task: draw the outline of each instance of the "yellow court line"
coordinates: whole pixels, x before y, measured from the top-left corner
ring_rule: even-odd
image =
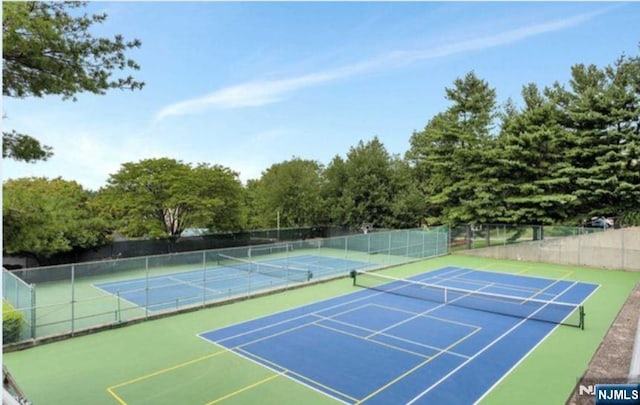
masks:
[[[290,375],[296,376],[301,379],[309,382],[319,387],[353,401],[357,401],[357,399],[330,387],[320,383],[310,378],[296,372],[283,367],[280,365],[255,354],[248,352],[241,348],[237,346],[236,350],[243,353],[245,355],[251,360],[251,357],[255,358],[268,365],[279,368],[283,370],[279,375],[289,374]]]
[[[367,396],[363,398],[356,402],[356,404],[360,404],[368,400],[406,377],[438,357],[444,353],[446,353],[451,349],[457,345],[464,341],[482,329],[477,329],[459,339],[432,357],[420,363],[394,379],[388,383],[374,391]]]
[[[542,269],[546,271],[560,272],[563,274],[556,280],[562,280],[567,278],[571,276],[575,271],[576,270],[567,270],[547,269]],[[527,266],[522,270],[517,273],[517,274],[521,274],[528,273],[531,271],[537,270]]]
[[[121,405],[128,405],[125,401],[114,392],[115,389],[151,378],[195,363],[229,352],[228,350],[224,350],[217,352],[184,362],[179,364],[144,375],[109,387],[106,389],[108,393],[114,397]]]
[[[564,270],[544,267],[540,269],[536,269],[529,265],[525,265],[525,267],[521,270],[516,273],[518,274],[527,273],[532,271],[539,270],[546,271],[559,272],[563,273],[562,277],[560,278],[565,278],[569,276],[575,272],[575,270]]]
[[[393,350],[401,351],[419,357],[428,359],[431,356],[417,352],[406,349],[383,342],[375,340],[370,339],[366,337],[340,330],[340,329],[320,324],[317,324],[317,326],[333,331],[337,333],[341,333],[359,339],[372,342],[379,345],[387,347]],[[384,334],[381,336],[390,336]]]
[[[265,378],[255,383],[246,386],[240,389],[205,404],[206,405],[210,405],[218,403],[223,401],[229,398],[239,394],[247,390],[254,388],[267,382],[280,376],[281,376],[281,373],[278,373]]]
[[[107,392],[111,395],[122,405],[128,405],[125,401],[114,392],[110,386],[108,389],[107,387]]]

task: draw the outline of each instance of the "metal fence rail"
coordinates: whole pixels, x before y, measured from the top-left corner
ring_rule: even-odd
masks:
[[[30,314],[30,333],[23,335],[24,339],[48,337],[58,335],[72,335],[79,331],[181,311],[187,308],[205,307],[213,303],[240,298],[345,275],[356,266],[375,269],[448,253],[449,229],[441,228],[387,231],[328,238],[314,238],[296,241],[179,253],[24,269],[6,273],[12,282],[3,284],[8,289],[4,294],[17,308]],[[279,278],[235,269],[219,259],[223,256],[298,268],[303,266],[314,275],[310,280]],[[31,291],[31,301],[24,301],[9,291],[18,285],[26,291]]]

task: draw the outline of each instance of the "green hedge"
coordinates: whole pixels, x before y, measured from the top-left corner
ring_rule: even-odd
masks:
[[[9,303],[3,300],[2,312],[3,322],[3,343],[11,343],[19,341],[23,325],[25,325],[24,315],[20,312],[14,309],[14,307]]]

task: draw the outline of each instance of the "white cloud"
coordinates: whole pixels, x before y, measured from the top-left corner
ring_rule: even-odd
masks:
[[[198,113],[210,108],[233,108],[259,106],[280,101],[286,93],[302,88],[338,79],[337,71],[324,73],[312,74],[294,78],[269,81],[256,81],[228,87],[218,90],[204,96],[172,104],[161,109],[156,115],[156,121],[167,117]]]
[[[450,43],[427,49],[407,51],[393,51],[379,57],[339,68],[297,77],[274,80],[254,81],[222,88],[206,95],[174,103],[164,107],[155,116],[155,122],[169,117],[201,113],[210,109],[223,109],[261,106],[278,102],[294,91],[309,87],[355,76],[355,75],[415,63],[423,60],[440,58],[466,52],[478,51],[519,41],[541,34],[562,30],[581,24],[608,10],[607,9],[519,28],[492,35]]]

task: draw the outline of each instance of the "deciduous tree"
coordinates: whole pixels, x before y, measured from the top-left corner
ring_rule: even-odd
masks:
[[[92,36],[91,30],[94,25],[104,23],[107,17],[105,13],[89,15],[77,13],[86,2],[48,2],[30,1],[26,2],[3,2],[3,42],[3,96],[18,98],[58,95],[65,99],[75,100],[78,93],[86,92],[104,95],[108,89],[141,89],[145,83],[136,80],[130,75],[122,77],[114,75],[117,71],[136,70],[140,67],[134,60],[127,57],[125,52],[141,46],[140,40],[127,41],[119,34],[112,39]],[[41,144],[29,135],[14,132],[3,133],[3,157],[27,161],[45,160],[53,154],[51,148]]]
[[[269,228],[276,227],[278,216],[282,227],[295,227],[316,225],[324,221],[321,198],[322,176],[323,166],[318,162],[295,157],[290,160],[271,165],[262,175],[260,179],[249,184],[249,188],[252,198],[251,202],[252,206],[251,210],[254,214],[253,225]]]
[[[76,182],[63,180],[59,178],[51,180],[44,178],[24,178],[5,182],[3,186],[3,250],[8,253],[29,253],[39,257],[46,257],[78,247],[91,247],[105,243],[107,235],[107,224],[98,217],[91,204],[91,195]]]
[[[227,168],[217,165],[200,164],[194,168],[190,165],[170,158],[158,158],[123,164],[120,170],[108,178],[108,185],[99,191],[96,203],[100,208],[103,215],[113,220],[113,229],[132,237],[149,236],[167,236],[178,238],[187,227],[205,227],[215,230],[233,230],[241,228],[243,224],[242,204],[244,199],[242,186],[237,177],[239,175]]]

